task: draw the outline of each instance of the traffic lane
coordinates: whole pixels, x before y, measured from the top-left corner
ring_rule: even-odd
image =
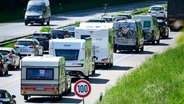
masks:
[[[90,77],[89,82],[90,82],[92,87],[92,91],[90,95],[89,96],[85,98],[85,103],[89,104],[93,104],[97,99],[98,101],[101,92],[105,93],[105,90],[112,87],[118,79],[119,78],[127,73],[135,67],[138,66],[149,57],[153,56],[154,53],[159,53],[166,50],[166,48],[175,46],[175,38],[177,33],[172,32],[169,39],[162,39],[160,45],[145,45],[145,51],[138,54],[137,54],[130,52],[121,52],[114,54],[114,65],[112,68],[108,69],[97,69],[95,75]],[[16,100],[20,103],[46,103],[82,103],[82,99],[78,97],[74,94],[73,88],[75,83],[72,83],[72,93],[66,96],[65,97],[64,95],[62,100],[58,99],[53,99],[50,97],[45,97],[41,96],[37,97],[31,97],[31,99],[25,102],[23,98],[24,97],[20,95],[20,78],[21,72],[19,71],[10,71],[10,73],[9,75],[4,77],[0,77],[0,83],[1,81],[0,87],[3,89],[5,89],[11,92],[11,94],[15,94],[17,96]]]
[[[68,25],[69,24],[74,23],[77,21],[85,21],[91,18],[98,17],[102,15],[103,13],[103,8],[98,8],[96,9],[87,10],[65,13],[57,15],[52,15],[50,23],[51,24],[50,27],[55,28]],[[37,24],[33,26],[25,26],[24,24],[24,20],[22,19],[23,20],[18,20],[11,22],[4,23],[0,23],[0,41],[1,41],[26,35],[31,34],[36,31],[38,31],[43,27],[39,24]],[[129,10],[133,10],[138,8],[148,6],[158,4],[162,4],[166,2],[164,1],[158,1],[154,2],[143,2],[130,4],[126,4],[118,6],[114,6],[110,7],[107,8],[108,14],[113,14],[121,10],[125,11]]]

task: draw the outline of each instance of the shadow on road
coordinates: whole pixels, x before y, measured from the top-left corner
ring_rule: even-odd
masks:
[[[91,78],[90,76],[89,82],[92,84],[105,84],[110,80],[106,79],[96,78]]]

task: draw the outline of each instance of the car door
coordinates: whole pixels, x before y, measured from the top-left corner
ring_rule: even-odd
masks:
[[[34,42],[36,47],[37,54],[35,55],[43,55],[43,48],[36,39]]]
[[[19,66],[20,64],[20,57],[13,48],[11,51],[11,54],[15,57],[13,58],[14,64],[15,66]]]

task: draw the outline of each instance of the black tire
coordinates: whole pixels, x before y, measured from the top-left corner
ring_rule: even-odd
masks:
[[[29,23],[25,22],[25,26],[29,25],[27,24]]]
[[[71,93],[71,84],[69,90],[68,88],[68,93]]]
[[[88,80],[89,80],[89,74],[88,76],[84,76],[85,79]]]
[[[8,69],[5,73],[5,75],[8,75]]]
[[[158,45],[160,43],[160,39],[158,39],[157,42]]]
[[[41,25],[44,26],[44,22],[42,22]]]
[[[24,97],[24,100],[28,100],[28,96],[26,94]]]
[[[30,24],[33,25],[33,23]]]
[[[61,94],[57,97],[60,99],[62,99],[62,94]]]
[[[137,52],[135,53],[139,53],[139,48],[138,48],[134,50]]]
[[[0,75],[1,76],[3,76],[3,72],[1,70]]]
[[[142,53],[144,50],[144,46],[142,46],[141,51]]]
[[[96,74],[95,73],[95,68],[92,72],[92,75]]]
[[[8,68],[10,70],[15,70],[15,67],[13,65],[9,65]]]
[[[50,18],[47,22],[47,25],[50,25]]]
[[[153,40],[152,43],[152,45],[155,45],[155,40]]]

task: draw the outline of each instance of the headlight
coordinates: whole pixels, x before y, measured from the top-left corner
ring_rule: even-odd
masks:
[[[42,16],[39,16],[39,18],[42,18]]]
[[[26,14],[24,18],[27,19],[27,18]]]

